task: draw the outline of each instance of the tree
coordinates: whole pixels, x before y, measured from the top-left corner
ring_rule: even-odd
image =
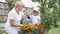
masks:
[[[38,7],[40,7],[41,15],[41,20],[42,24],[46,25],[48,31],[51,27],[52,26],[57,27],[58,25],[57,26],[57,21],[59,21],[60,19],[59,20],[60,16],[60,13],[59,15],[60,11],[60,9],[59,11],[60,7],[59,9],[60,6],[58,8],[59,3],[60,4],[60,2],[59,2],[60,0],[34,0],[32,1],[36,2],[36,1],[40,3],[41,6]],[[52,8],[52,12],[51,10]],[[58,4],[58,5],[57,5],[57,4]]]

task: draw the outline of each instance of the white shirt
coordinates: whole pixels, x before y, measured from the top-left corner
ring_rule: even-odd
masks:
[[[32,15],[31,18],[32,24],[34,24],[38,23],[38,20],[41,19],[40,16],[36,16]]]
[[[20,20],[22,19],[22,15],[24,15],[22,11],[18,12],[20,13],[18,15],[17,12],[16,13],[15,8],[14,8],[9,12],[7,20],[5,27],[5,29],[10,30],[14,30],[19,31],[19,27],[14,27],[10,25],[10,19],[13,19],[15,24],[19,24],[18,25],[20,24]]]

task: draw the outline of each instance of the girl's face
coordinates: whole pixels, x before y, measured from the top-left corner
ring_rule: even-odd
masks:
[[[37,11],[33,11],[33,15],[36,16],[38,16],[38,12]]]

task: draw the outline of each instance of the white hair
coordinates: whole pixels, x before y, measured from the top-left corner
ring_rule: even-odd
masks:
[[[15,6],[20,5],[24,6],[23,2],[21,1],[17,1],[15,4]]]

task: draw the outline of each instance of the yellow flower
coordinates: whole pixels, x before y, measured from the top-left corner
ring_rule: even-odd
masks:
[[[38,29],[38,27],[33,25],[34,24],[27,24],[23,26],[22,25],[21,30],[29,30],[33,28]]]
[[[36,26],[33,27],[36,29],[38,29],[38,27]]]

